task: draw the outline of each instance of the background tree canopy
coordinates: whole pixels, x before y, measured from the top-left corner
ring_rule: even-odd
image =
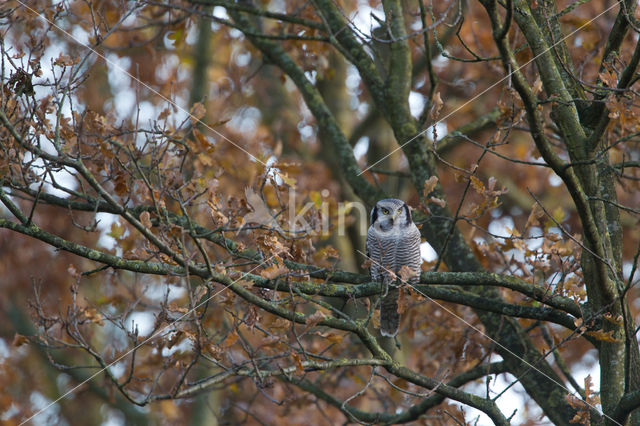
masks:
[[[529,0],[239,1],[9,0],[0,4],[0,284],[0,419],[8,424],[237,424],[324,424],[346,423],[640,425],[640,354],[637,342],[640,160],[638,11],[633,0]],[[421,230],[425,260],[419,285],[402,288],[402,321],[397,343],[378,334],[380,283],[371,282],[363,253],[369,210],[382,197],[406,199]]]

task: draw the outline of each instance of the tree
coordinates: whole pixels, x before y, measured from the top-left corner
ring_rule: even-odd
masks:
[[[0,183],[3,290],[3,341],[14,340],[3,361],[2,419],[15,422],[41,415],[53,422],[121,418],[127,423],[234,422],[473,423],[479,411],[496,424],[529,423],[626,425],[640,423],[640,356],[636,336],[639,191],[638,63],[640,56],[636,2],[466,1],[252,2],[206,0],[117,2],[119,1],[7,2],[0,6],[2,59]],[[369,280],[363,249],[367,212],[378,199],[393,196],[407,200],[435,257],[424,263],[419,286],[403,286],[401,334],[396,343],[376,332],[380,284]],[[504,406],[504,394],[517,387],[526,397],[522,410]],[[575,379],[579,369],[600,373]]]

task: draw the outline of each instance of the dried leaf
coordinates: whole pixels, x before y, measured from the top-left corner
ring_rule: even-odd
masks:
[[[608,312],[604,314],[604,318],[608,321],[613,324],[619,325],[623,325],[623,323],[624,319],[622,315],[618,315],[614,317],[611,313]]]
[[[527,220],[525,227],[525,229],[529,229],[531,227],[540,225],[539,220],[540,218],[544,216],[544,212],[540,205],[538,203],[534,203],[530,214]]]
[[[617,76],[613,73],[610,71],[606,71],[598,74],[600,78],[607,87],[613,88],[617,87]]]
[[[207,286],[205,285],[198,285],[194,291],[193,294],[193,299],[197,302],[199,302],[207,293]]]
[[[434,203],[443,208],[446,206],[446,201],[443,200],[439,198],[434,197],[430,197],[429,200],[430,203]]]
[[[483,194],[486,190],[484,185],[482,181],[481,181],[476,177],[472,175],[470,178],[471,184],[478,194]]]
[[[344,336],[340,334],[338,334],[334,332],[329,332],[321,334],[320,335],[325,338],[331,343],[337,344],[342,342],[344,340]]]
[[[12,342],[12,346],[19,347],[30,342],[29,341],[28,337],[17,333],[15,333],[14,338]]]
[[[408,282],[409,280],[417,275],[418,274],[409,267],[410,266],[404,265],[400,268],[398,274],[403,282]]]
[[[147,211],[145,211],[140,214],[140,221],[145,227],[150,228],[152,227],[152,223],[150,217],[150,213]]]
[[[532,89],[532,93],[534,96],[541,92],[543,87],[542,81],[541,81],[539,77],[535,82]]]
[[[105,324],[102,314],[98,312],[95,308],[86,308],[83,312],[84,317],[91,322],[99,325],[102,326]]]
[[[292,357],[295,363],[297,372],[300,374],[303,374],[304,372],[304,367],[302,363],[302,359],[298,353],[297,352],[293,352],[295,353],[292,353]]]
[[[214,151],[215,145],[211,143],[209,139],[201,132],[194,128],[193,127],[192,133],[197,143],[197,149],[203,153],[210,154]],[[198,156],[198,158],[202,160],[204,156]]]
[[[175,402],[170,400],[164,400],[160,402],[161,411],[163,418],[167,420],[177,420],[181,415],[181,411]]]
[[[169,337],[168,342],[166,347],[169,349],[173,348],[176,344],[180,342],[185,335],[185,333],[181,330],[179,330],[175,333],[174,333]]]
[[[259,315],[257,307],[254,305],[250,305],[248,308],[245,323],[250,330],[253,330],[254,327],[256,323],[257,323],[261,320],[261,316]]]
[[[409,292],[404,290],[407,288],[400,288],[399,290],[398,305],[398,313],[402,315],[402,314],[406,312],[409,307],[410,297]]]
[[[71,66],[76,64],[80,62],[80,58],[71,58],[70,56],[64,55],[61,52],[59,56],[55,61],[54,59],[54,65],[61,66]]]
[[[318,251],[319,255],[325,258],[339,259],[340,257],[338,250],[331,246],[327,246]]]
[[[427,197],[432,193],[436,186],[438,182],[438,177],[436,176],[432,176],[424,182],[423,191],[423,197]]]
[[[280,172],[276,173],[282,180],[286,185],[294,189],[296,188],[296,182],[297,182],[295,178],[288,176],[288,174]]]
[[[175,303],[170,303],[167,308],[169,312],[178,312],[184,314],[186,314],[188,311],[189,313],[189,308],[182,306],[180,306]]]
[[[361,268],[365,270],[369,270],[373,264],[373,263],[372,259],[368,258],[367,257],[361,265]]]
[[[163,120],[164,120],[169,116],[171,112],[171,108],[167,107],[158,115],[158,120],[162,121]]]
[[[129,191],[129,188],[126,176],[123,174],[118,174],[114,180],[115,184],[114,189],[117,195],[122,196],[126,195]]]
[[[287,268],[281,265],[279,265],[275,264],[265,269],[259,274],[263,277],[269,279],[273,279],[287,272],[288,270]]]
[[[213,358],[217,360],[221,360],[223,355],[223,350],[217,345],[211,342],[207,342],[209,343],[203,346],[205,352]]]
[[[289,248],[283,244],[277,236],[272,234],[273,235],[263,236],[259,237],[257,241],[264,248],[271,254],[274,256],[283,257],[283,255],[290,257]]]
[[[306,318],[306,322],[307,328],[310,328],[317,325],[320,322],[326,318],[325,314],[324,313],[320,311],[316,311],[316,312],[310,315]]]
[[[613,330],[611,330],[607,332],[605,332],[601,330],[592,330],[594,331],[589,331],[584,334],[586,334],[590,336],[595,338],[596,340],[608,342],[615,342],[619,340],[615,338],[613,334]]]
[[[237,341],[239,337],[237,333],[233,330],[225,339],[220,346],[220,347],[224,349],[228,349]]]
[[[430,119],[435,121],[440,114],[441,111],[443,107],[444,103],[441,97],[440,92],[436,92],[434,96],[433,97],[433,102],[430,113],[429,114]]]
[[[196,102],[192,107],[190,111],[190,117],[193,124],[194,124],[205,116],[206,112],[206,109],[202,103],[198,102]]]

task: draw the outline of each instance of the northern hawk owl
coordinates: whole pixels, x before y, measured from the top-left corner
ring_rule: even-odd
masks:
[[[398,300],[401,268],[406,265],[412,273],[411,278],[407,281],[412,284],[418,281],[421,268],[420,240],[420,232],[412,220],[410,210],[407,204],[401,200],[395,199],[384,199],[377,202],[370,214],[370,225],[367,236],[366,244],[367,254],[371,263],[370,270],[371,276],[374,281],[382,282],[384,290],[383,296],[380,306],[380,331],[382,335],[392,337],[397,334],[399,326]]]

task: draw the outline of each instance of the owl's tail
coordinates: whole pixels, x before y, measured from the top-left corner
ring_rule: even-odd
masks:
[[[382,299],[380,307],[380,331],[383,336],[395,337],[398,332],[400,319],[400,316],[398,312],[398,306],[399,288],[394,286],[389,286],[387,293]]]

